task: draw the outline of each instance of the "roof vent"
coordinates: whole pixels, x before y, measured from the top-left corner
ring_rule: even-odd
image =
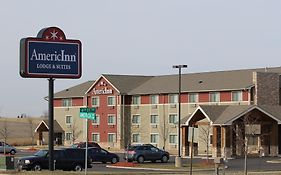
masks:
[[[201,80],[199,80],[198,83],[201,84],[204,82]]]
[[[69,91],[69,89],[66,89],[66,91]]]

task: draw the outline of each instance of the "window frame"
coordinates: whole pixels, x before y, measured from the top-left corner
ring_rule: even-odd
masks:
[[[198,103],[199,101],[199,94],[197,93],[188,93],[188,102],[191,103]]]
[[[154,105],[159,104],[159,95],[150,95],[150,104]]]
[[[72,99],[70,98],[63,98],[62,101],[62,107],[68,107],[72,106]]]
[[[116,97],[114,96],[107,96],[107,106],[115,106],[116,104]],[[112,100],[113,104],[108,103],[111,102],[109,99],[112,98],[113,100],[113,102]]]
[[[96,120],[92,120],[92,125],[100,125],[100,115],[98,114],[96,114]]]
[[[92,99],[92,106],[95,107],[99,107],[100,103],[100,99],[99,96],[93,96]],[[94,104],[93,102],[95,98],[97,103],[98,104]]]
[[[110,125],[116,125],[116,118],[115,114],[108,114],[107,119],[107,124]],[[110,121],[111,118],[113,121]]]
[[[220,102],[220,92],[209,92],[209,101],[212,103],[216,103]],[[214,96],[214,100],[213,98]]]
[[[231,94],[231,101],[234,102],[239,102],[243,101],[243,92],[241,91],[232,91]],[[234,97],[239,97],[236,99],[234,99]],[[237,94],[237,96],[233,95],[236,94]]]
[[[141,96],[132,96],[132,100],[131,104],[134,105],[140,105],[141,101]]]
[[[151,114],[150,117],[150,124],[153,125],[158,125],[159,123],[159,115],[157,114]],[[156,118],[156,122],[154,121]]]
[[[115,143],[116,141],[116,133],[108,133],[108,137],[107,141],[110,143]],[[113,140],[111,142],[110,137],[111,136],[113,136]]]
[[[141,116],[138,114],[133,114],[132,117],[132,122],[131,120],[132,124],[133,125],[139,125],[141,122]],[[134,117],[137,117],[138,118],[137,122],[134,122]]]
[[[178,98],[179,100],[178,94],[169,94],[168,98],[168,102],[171,104],[177,104],[178,102]]]

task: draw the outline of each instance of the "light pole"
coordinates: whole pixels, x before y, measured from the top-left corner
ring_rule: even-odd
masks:
[[[179,69],[178,82],[179,82],[178,91],[178,155],[175,160],[175,166],[178,167],[182,167],[181,152],[181,144],[180,146],[181,141],[180,132],[181,132],[180,127],[181,111],[181,69],[183,68],[187,68],[187,65],[173,65],[173,68],[175,68]]]

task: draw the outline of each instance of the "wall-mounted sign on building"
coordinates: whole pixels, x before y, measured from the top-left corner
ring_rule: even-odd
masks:
[[[29,37],[21,39],[20,46],[20,76],[27,78],[80,78],[82,70],[81,69],[82,56],[81,51],[81,42],[78,40],[70,40],[66,39],[64,32],[60,29],[56,27],[50,27],[41,30],[36,38]]]

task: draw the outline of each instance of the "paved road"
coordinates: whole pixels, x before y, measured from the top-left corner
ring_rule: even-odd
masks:
[[[124,169],[108,168],[107,166],[112,164],[107,164],[95,163],[94,165],[93,163],[93,168],[90,168],[89,171],[99,174],[106,173],[110,174],[115,173],[130,173],[128,174],[137,173],[142,173],[149,174],[147,173],[168,174],[175,174],[173,173],[182,174],[189,174],[189,168],[185,168],[180,171],[175,172],[175,170],[168,171],[166,170],[161,171],[161,170],[152,171],[151,169],[146,170],[144,169]],[[248,158],[248,171],[251,172],[257,172],[258,175],[262,172],[260,171],[266,172],[279,171],[281,175],[281,158],[277,157],[263,157],[261,158]],[[230,160],[225,164],[229,167],[225,170],[227,174],[243,174],[244,166],[244,160],[243,158],[240,158],[236,159],[232,159]],[[205,170],[203,171],[199,171],[194,168],[194,173],[192,174],[214,174],[214,169]],[[35,152],[23,151],[19,151],[16,155],[16,158],[31,155]],[[174,156],[171,156],[171,158],[168,163],[163,164],[163,167],[164,166],[171,166],[175,164]],[[185,165],[189,165],[190,163],[190,159],[188,158],[183,158],[183,164]],[[121,153],[117,153],[120,157],[120,161],[124,161],[123,157],[125,156]],[[195,158],[193,162],[196,163],[202,161],[202,159],[200,158]],[[159,167],[160,166],[158,165],[163,163],[155,163],[155,167]],[[153,165],[154,164],[149,162],[149,164]]]

